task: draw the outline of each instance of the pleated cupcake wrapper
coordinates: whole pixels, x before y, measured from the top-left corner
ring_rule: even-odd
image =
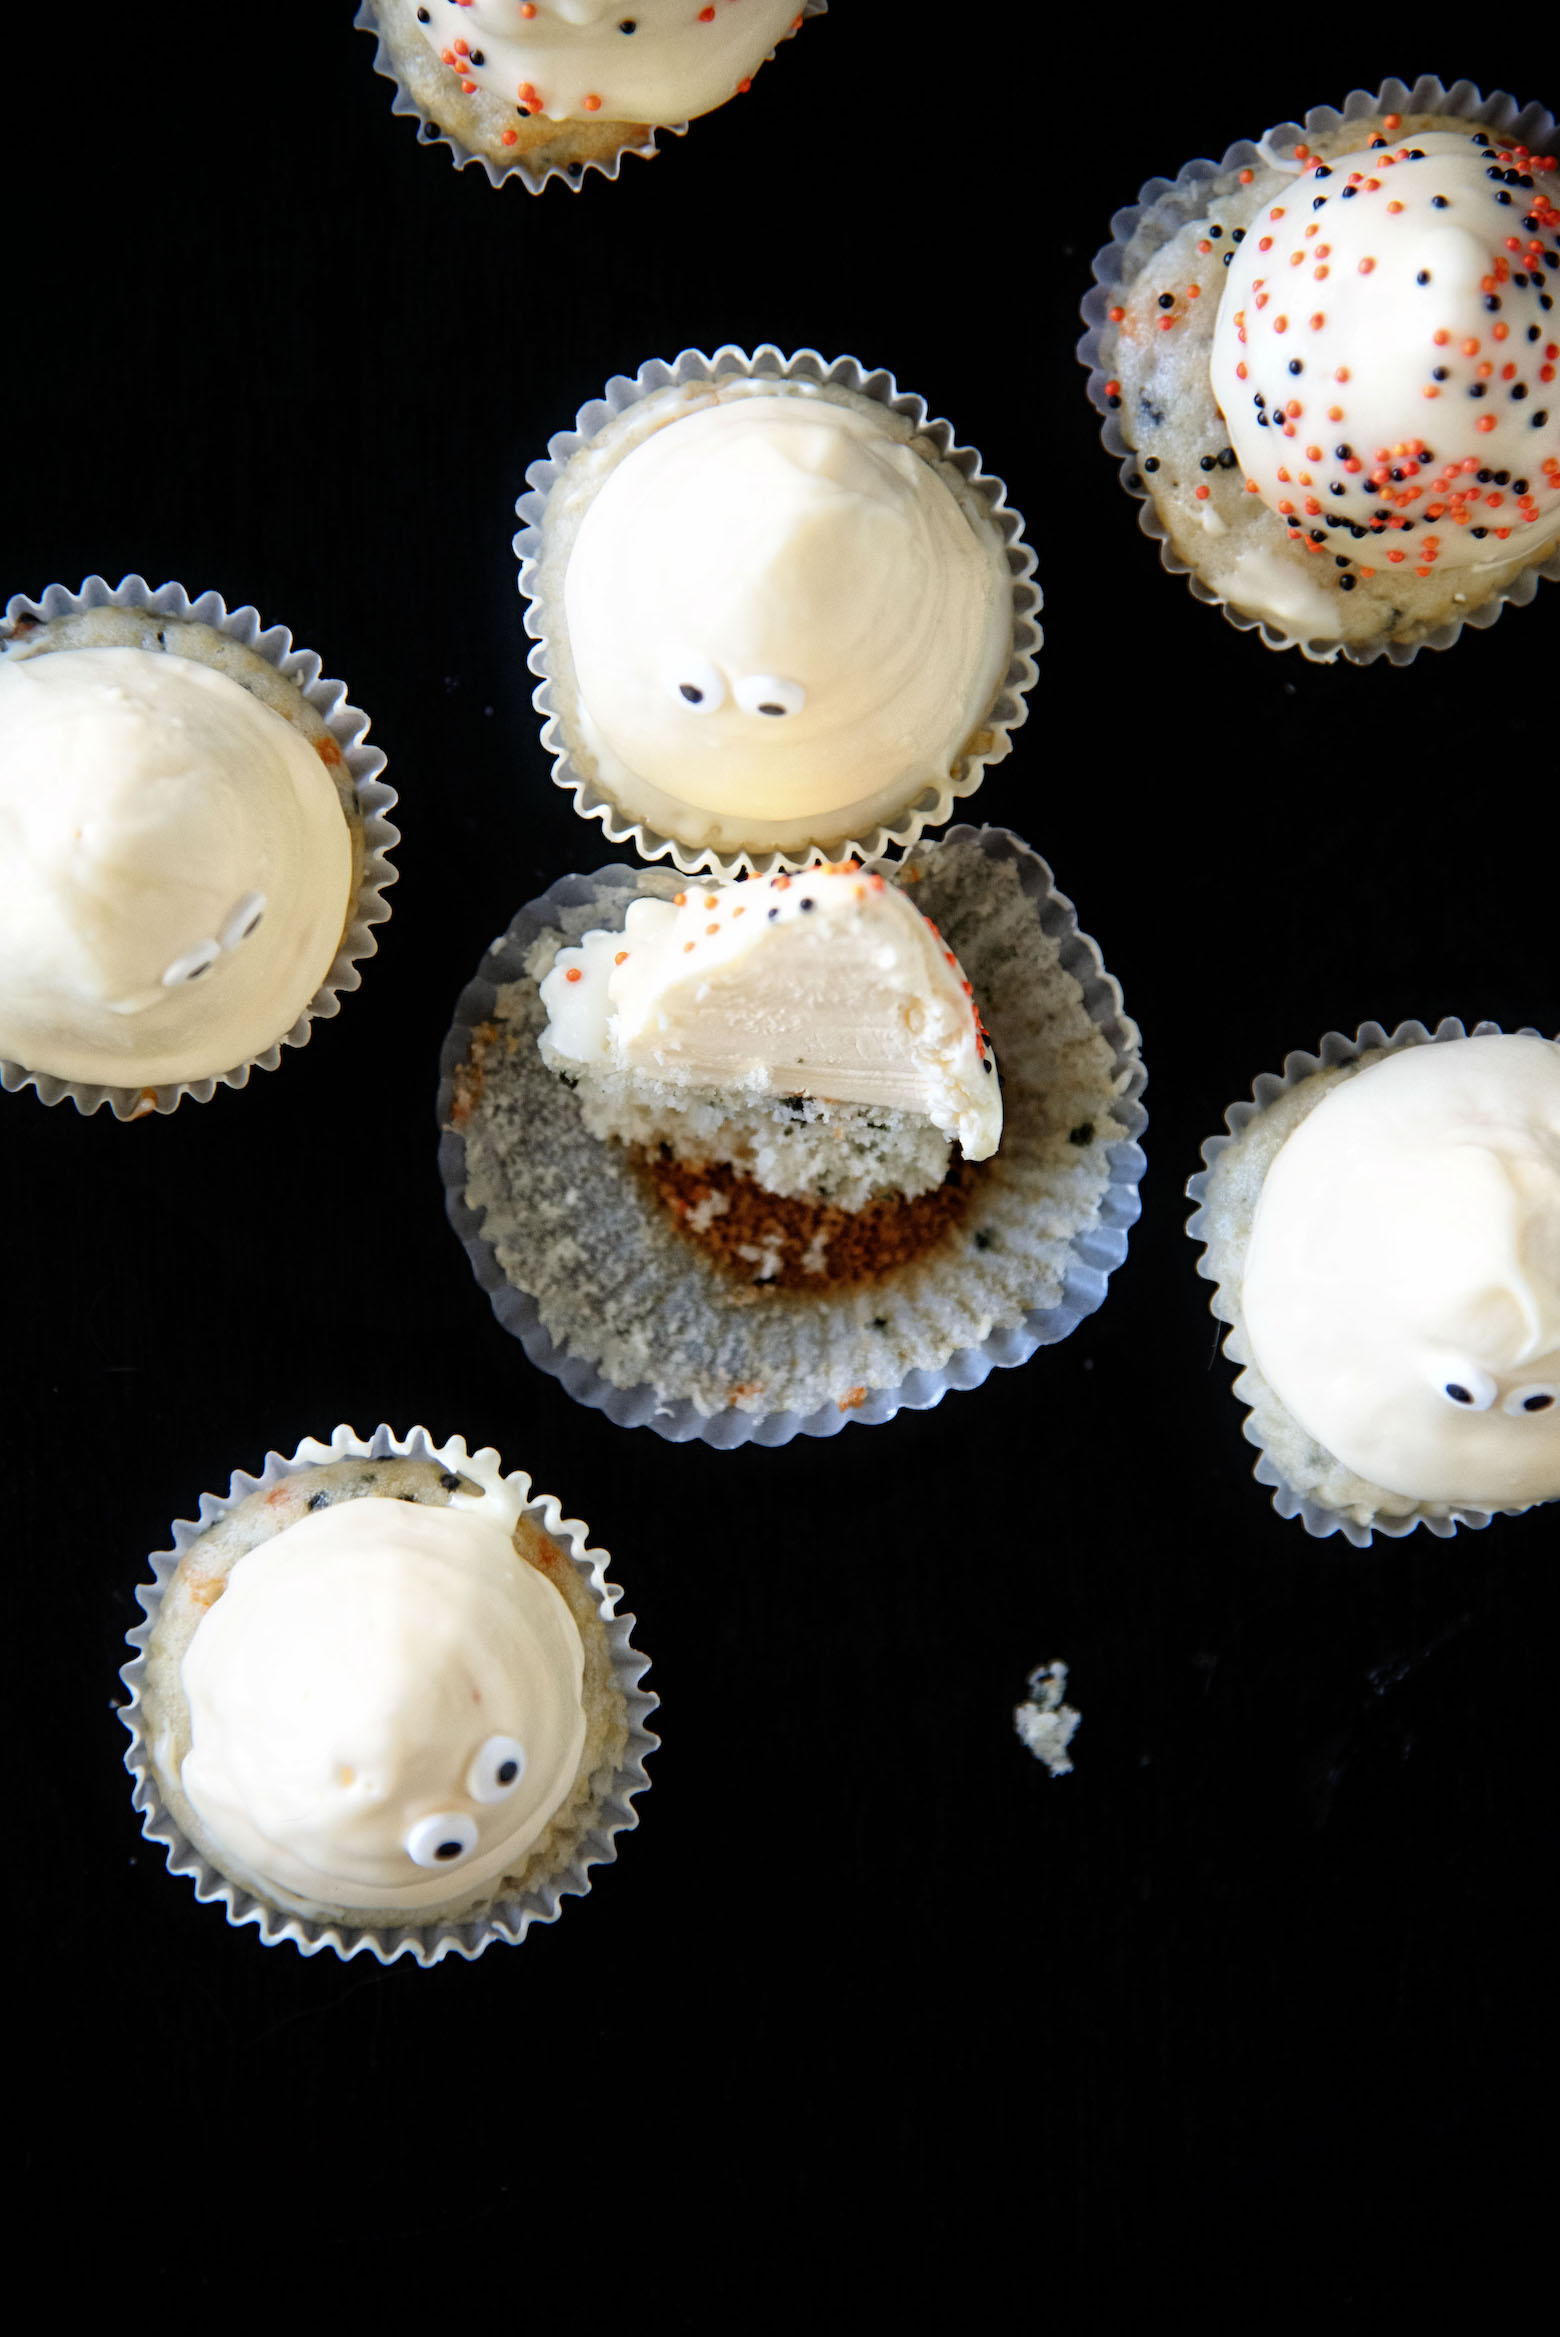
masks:
[[[522,526],[514,538],[527,631],[535,641],[528,663],[540,680],[532,701],[544,718],[543,743],[553,757],[553,782],[572,794],[577,813],[600,822],[609,841],[628,844],[647,862],[668,858],[682,874],[710,873],[721,877],[799,869],[824,846],[836,857],[879,858],[893,846],[906,847],[951,816],[955,800],[974,794],[989,766],[1007,757],[1014,733],[1027,718],[1027,694],[1036,680],[1042,595],[1033,580],[1035,558],[1003,481],[985,471],[978,450],[958,444],[949,423],[930,417],[923,399],[900,389],[892,374],[848,356],[827,360],[810,348],[788,355],[769,343],[750,353],[726,344],[710,355],[686,349],[671,360],[649,359],[632,378],[618,374],[578,413],[574,428],[550,439],[547,456],[527,468],[528,491],[515,504]],[[733,378],[805,382],[855,393],[906,419],[982,500],[1003,540],[1011,587],[1014,628],[1011,658],[996,701],[979,726],[992,740],[986,749],[963,753],[953,771],[941,781],[921,784],[901,812],[851,837],[827,830],[815,842],[795,847],[724,850],[685,843],[625,814],[604,782],[586,775],[573,760],[554,693],[552,668],[539,595],[543,521],[551,495],[570,460],[623,412],[668,388]]]
[[[539,194],[551,179],[577,190],[592,170],[615,181],[625,157],[655,158],[657,135],[686,136],[690,122],[650,127],[643,145],[622,148],[608,158],[587,157],[569,164],[552,162],[539,169],[519,156],[501,163],[466,146],[456,134],[444,128],[406,86],[371,0],[360,0],[353,25],[376,36],[375,72],[393,83],[396,91],[391,113],[416,119],[419,125],[419,139],[426,144],[445,146],[457,171],[477,164],[494,187],[516,178],[531,194]],[[828,0],[798,0],[797,14],[804,18],[827,14]],[[762,63],[772,62],[776,52],[771,50]]]
[[[229,611],[220,595],[210,590],[192,599],[180,584],[165,583],[153,591],[140,576],[127,576],[115,587],[93,574],[77,591],[52,583],[38,600],[18,593],[6,605],[7,627],[24,617],[52,620],[108,607],[148,611],[173,620],[198,622],[242,644],[292,680],[334,738],[355,786],[362,819],[363,865],[355,905],[333,962],[322,984],[294,1024],[264,1051],[221,1073],[154,1086],[122,1086],[65,1079],[0,1060],[0,1087],[13,1092],[31,1085],[47,1106],[69,1101],[88,1115],[106,1105],[120,1121],[174,1112],[181,1100],[208,1103],[219,1086],[243,1088],[253,1071],[277,1069],[282,1048],[306,1045],[314,1021],[336,1016],[341,996],[360,987],[359,965],[377,952],[373,929],[392,915],[384,894],[398,875],[387,855],[401,837],[386,815],[397,804],[396,792],[381,779],[386,757],[366,742],[370,718],[348,702],[345,684],[326,678],[316,653],[295,647],[285,626],[264,627],[252,605]]]
[[[1446,650],[1466,627],[1488,629],[1508,605],[1525,606],[1534,598],[1540,579],[1560,582],[1560,542],[1543,561],[1529,564],[1503,591],[1409,644],[1386,640],[1318,648],[1227,602],[1176,551],[1147,488],[1138,477],[1139,455],[1129,446],[1106,390],[1114,370],[1101,354],[1112,328],[1107,313],[1136,272],[1128,272],[1128,246],[1147,230],[1156,250],[1188,221],[1201,215],[1219,187],[1242,168],[1264,169],[1308,137],[1390,112],[1455,116],[1542,150],[1556,137],[1555,117],[1539,103],[1522,106],[1502,91],[1483,97],[1475,85],[1463,79],[1446,88],[1435,76],[1423,76],[1412,85],[1389,79],[1376,94],[1355,89],[1340,108],[1312,107],[1301,124],[1286,122],[1270,130],[1260,142],[1238,140],[1217,164],[1205,158],[1187,162],[1174,181],[1154,176],[1141,189],[1136,203],[1112,216],[1112,240],[1094,258],[1095,285],[1081,304],[1087,328],[1078,346],[1078,358],[1089,370],[1088,395],[1103,418],[1102,442],[1120,461],[1120,483],[1141,505],[1139,527],[1160,545],[1161,564],[1171,573],[1184,576],[1194,597],[1221,610],[1238,631],[1257,631],[1272,650],[1298,647],[1309,662],[1332,663],[1339,656],[1365,666],[1384,656],[1395,666],[1409,665],[1422,649]]]
[[[1050,1303],[1033,1305],[1014,1327],[994,1329],[976,1343],[948,1349],[939,1368],[911,1369],[893,1384],[859,1386],[848,1401],[827,1400],[812,1410],[727,1408],[705,1413],[688,1397],[668,1401],[652,1383],[618,1385],[587,1358],[555,1342],[533,1294],[510,1280],[480,1213],[468,1206],[467,1137],[451,1124],[458,1074],[471,1055],[474,1032],[491,1017],[502,986],[528,980],[524,961],[541,933],[559,928],[566,911],[584,912],[589,922],[615,923],[637,893],[670,889],[672,878],[620,865],[561,879],[520,911],[462,994],[442,1052],[438,1110],[441,1129],[440,1166],[448,1216],[500,1324],[520,1341],[532,1363],[559,1380],[570,1395],[622,1426],[644,1426],[671,1442],[699,1441],[719,1449],[784,1445],[797,1436],[832,1437],[851,1421],[880,1424],[903,1410],[929,1410],[951,1389],[977,1389],[995,1368],[1023,1365],[1039,1348],[1061,1342],[1104,1302],[1110,1274],[1126,1256],[1129,1231],[1141,1212],[1137,1186],[1147,1163],[1138,1141],[1148,1122],[1140,1098],[1146,1083],[1137,1029],[1124,1012],[1121,992],[1043,859],[1007,830],[958,826],[918,858],[974,842],[992,863],[1012,863],[1035,925],[1082,991],[1082,1012],[1111,1046],[1115,1093],[1108,1112],[1118,1133],[1106,1147],[1108,1177],[1092,1221],[1073,1233],[1059,1262],[1034,1255],[1033,1273],[1060,1282]],[[940,1289],[966,1271],[956,1260],[939,1270]]]
[[[591,1868],[616,1861],[616,1838],[639,1823],[632,1799],[650,1785],[643,1763],[660,1741],[645,1726],[659,1699],[640,1685],[648,1664],[630,1642],[635,1617],[615,1610],[620,1591],[606,1579],[607,1553],[587,1547],[588,1527],[565,1517],[551,1495],[528,1495],[524,1513],[568,1551],[576,1573],[588,1588],[607,1630],[613,1674],[627,1704],[628,1742],[589,1833],[568,1868],[479,1915],[386,1928],[286,1914],[223,1876],[187,1839],[164,1805],[151,1757],[142,1694],[147,1649],[168,1584],[186,1550],[212,1523],[254,1492],[341,1458],[432,1460],[460,1474],[469,1461],[466,1443],[458,1437],[438,1445],[421,1426],[400,1437],[383,1424],[366,1440],[343,1424],[326,1444],[307,1437],[290,1457],[268,1452],[258,1477],[235,1471],[227,1495],[202,1494],[197,1521],[175,1521],[172,1548],[152,1554],[153,1581],[136,1589],[145,1620],[126,1634],[137,1653],[119,1674],[130,1694],[120,1713],[132,1740],[125,1757],[145,1838],[166,1848],[169,1873],[193,1878],[197,1900],[221,1903],[230,1925],[252,1925],[265,1946],[289,1943],[306,1956],[329,1950],[344,1959],[367,1954],[385,1965],[404,1957],[428,1967],[454,1955],[471,1961],[493,1943],[517,1944],[534,1924],[556,1921],[564,1898],[589,1893]]]
[[[1205,1206],[1212,1168],[1231,1141],[1289,1090],[1321,1071],[1353,1061],[1372,1050],[1398,1051],[1411,1046],[1499,1034],[1501,1025],[1481,1021],[1468,1032],[1461,1021],[1448,1017],[1432,1031],[1418,1021],[1404,1022],[1390,1033],[1379,1023],[1365,1023],[1352,1038],[1335,1031],[1325,1034],[1315,1055],[1298,1050],[1286,1056],[1281,1074],[1263,1073],[1253,1083],[1252,1100],[1233,1103],[1224,1115],[1229,1133],[1208,1139],[1200,1149],[1207,1167],[1190,1179],[1185,1193],[1198,1205],[1186,1226],[1190,1238],[1205,1245],[1197,1263],[1198,1274],[1216,1285],[1209,1307],[1217,1320],[1232,1326],[1222,1345],[1225,1356],[1245,1369],[1253,1360],[1241,1332],[1235,1302],[1220,1282],[1207,1254]],[[1422,1525],[1439,1538],[1450,1537],[1459,1527],[1484,1528],[1496,1514],[1515,1515],[1523,1512],[1430,1502],[1396,1515],[1378,1514],[1367,1524],[1293,1488],[1270,1458],[1255,1414],[1249,1407],[1242,1434],[1259,1450],[1253,1473],[1258,1483],[1273,1489],[1273,1507],[1282,1518],[1299,1517],[1308,1533],[1320,1539],[1340,1532],[1356,1549],[1369,1546],[1373,1533],[1400,1539]],[[1520,1035],[1542,1035],[1528,1027]]]

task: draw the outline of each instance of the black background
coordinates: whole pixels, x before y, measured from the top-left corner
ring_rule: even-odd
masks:
[[[1106,50],[1069,52],[1049,12],[835,7],[733,103],[612,184],[497,191],[397,120],[344,0],[303,9],[81,12],[85,49],[11,54],[5,591],[133,570],[254,602],[347,679],[400,790],[401,882],[362,992],[270,1077],[140,1125],[4,1099],[13,1718],[13,1887],[28,1954],[10,2019],[42,2075],[23,2103],[35,2217],[82,2213],[98,2266],[213,2307],[239,2278],[291,2313],[411,2293],[532,2308],[556,2278],[590,2322],[630,2306],[667,2325],[764,2326],[796,2283],[879,2316],[949,2272],[979,2327],[1015,2275],[1033,2310],[1125,2291],[1275,2312],[1509,2294],[1533,2243],[1540,1818],[1553,1800],[1545,1516],[1355,1551],[1277,1520],[1257,1486],[1183,1223],[1199,1144],[1260,1069],[1372,1016],[1557,1024],[1553,864],[1534,844],[1555,780],[1553,595],[1407,670],[1317,669],[1236,633],[1162,572],[1102,451],[1073,352],[1091,253],[1145,176],[1421,62],[1533,97],[1531,27],[1425,59],[1366,40],[1296,88],[1297,44],[1115,24]],[[614,853],[547,781],[508,542],[525,466],[609,376],[651,355],[767,339],[890,366],[1005,476],[1039,553],[1047,641],[1027,729],[972,808],[1043,850],[1121,982],[1150,1067],[1145,1213],[1104,1309],[1064,1345],[931,1412],[774,1452],[675,1448],[575,1406],[497,1327],[442,1216],[433,1109],[438,1048],[458,990],[523,898]],[[435,1972],[263,1950],[166,1873],[129,1811],[116,1673],[146,1550],[267,1447],[382,1419],[495,1443],[610,1549],[664,1706],[640,1829],[554,1928]],[[1011,1731],[1029,1668],[1070,1663],[1077,1773],[1053,1783]]]

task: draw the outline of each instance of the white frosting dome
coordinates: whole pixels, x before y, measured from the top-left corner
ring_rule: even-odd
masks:
[[[113,647],[58,650],[0,662],[0,1055],[63,1078],[137,1086],[201,1077],[239,1066],[284,1035],[308,1003],[334,960],[350,904],[352,843],[335,784],[301,733],[224,673],[170,653]]]
[[[1283,1143],[1262,1186],[1245,1264],[1241,1311],[1256,1366],[1305,1430],[1365,1479],[1411,1498],[1508,1507],[1560,1496],[1560,1044],[1537,1038],[1493,1035],[1403,1048],[1335,1086]]]
[[[870,413],[814,396],[755,394],[720,399],[659,426],[609,471],[584,511],[565,571],[564,600],[581,730],[609,779],[625,772],[700,810],[766,821],[820,816],[898,785],[943,778],[994,700],[1012,653],[1011,590],[1000,536],[977,526],[933,468]]]
[[[259,1877],[307,1899],[347,1907],[433,1907],[502,1872],[521,1858],[573,1787],[585,1738],[582,1641],[562,1595],[515,1552],[503,1500],[457,1496],[448,1508],[365,1495],[311,1513],[239,1558],[190,1641],[181,1666],[192,1738],[180,1772],[183,1790],[217,1845]]]
[[[1507,559],[1560,533],[1560,320],[1552,301],[1559,263],[1553,162],[1459,132],[1431,132],[1311,164],[1251,225],[1225,276],[1211,362],[1211,382],[1245,475],[1300,541],[1368,563],[1411,564],[1419,573]]]
[[[421,29],[427,44],[472,87],[479,87],[525,111],[558,119],[593,118],[667,125],[682,123],[722,104],[742,89],[784,35],[800,22],[800,0],[533,0],[424,0]]]
[[[646,897],[630,903],[623,931],[594,931],[561,952],[539,989],[550,1020],[540,1043],[549,1065],[643,1071],[676,1087],[727,1086],[752,1096],[800,1094],[838,1103],[866,1103],[923,1114],[973,1161],[990,1157],[1001,1139],[1002,1105],[995,1061],[965,976],[939,933],[903,893],[848,863],[765,880],[690,887],[674,904]]]

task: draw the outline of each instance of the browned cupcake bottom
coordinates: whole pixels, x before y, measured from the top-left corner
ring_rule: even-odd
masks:
[[[855,1212],[805,1196],[776,1196],[727,1164],[692,1165],[661,1151],[634,1154],[636,1166],[662,1206],[675,1218],[682,1233],[733,1279],[770,1289],[809,1290],[878,1281],[938,1248],[962,1223],[979,1173],[976,1167],[956,1158],[942,1184],[910,1201],[897,1194],[874,1199]]]

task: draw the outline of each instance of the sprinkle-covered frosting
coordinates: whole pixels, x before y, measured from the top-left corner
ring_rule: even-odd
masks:
[[[1229,252],[1211,362],[1212,384],[1248,487],[1287,522],[1290,539],[1369,575],[1395,564],[1419,574],[1501,560],[1560,534],[1560,314],[1560,221],[1554,159],[1503,144],[1491,134],[1436,131],[1395,139],[1378,135],[1366,150],[1322,159],[1299,147],[1300,171]],[[1174,330],[1178,302],[1165,294],[1163,327]]]
[[[802,22],[797,0],[426,0],[416,11],[423,37],[468,93],[480,87],[528,116],[679,125],[742,93],[777,43]]]
[[[925,1115],[944,1135],[957,1136],[966,1160],[984,1160],[997,1150],[1002,1124],[1000,1085],[971,985],[937,930],[900,891],[850,861],[770,878],[691,888],[670,903],[644,896],[630,904],[623,931],[594,931],[561,953],[540,987],[549,1022],[540,1047],[553,1067],[636,1069],[666,1083],[886,1106]]]
[[[1318,1443],[1371,1483],[1409,1497],[1507,1508],[1560,1496],[1560,1045],[1542,1038],[1491,1035],[1403,1048],[1337,1084],[1285,1141],[1264,1177],[1245,1262],[1240,1308],[1255,1362],[1280,1400]]]
[[[512,1545],[516,1509],[487,1455],[495,1480],[481,1495],[454,1494],[448,1507],[366,1496],[313,1512],[239,1557],[190,1641],[181,1665],[192,1739],[179,1774],[184,1792],[218,1848],[256,1878],[316,1904],[413,1910],[437,1905],[516,1866],[573,1787],[585,1737],[582,1643],[563,1597]]]
[[[63,649],[0,662],[0,1055],[65,1079],[139,1086],[217,1075],[258,1055],[292,1028],[329,970],[342,936],[352,884],[352,842],[327,760],[341,761],[328,735],[317,746],[224,672],[175,654],[125,647]]]
[[[1012,594],[1001,535],[961,502],[929,462],[886,428],[880,411],[814,396],[756,393],[721,396],[656,428],[609,470],[584,510],[568,559],[563,592],[580,730],[608,784],[645,780],[676,802],[754,822],[821,817],[889,790],[944,779],[993,703],[1012,653]]]

